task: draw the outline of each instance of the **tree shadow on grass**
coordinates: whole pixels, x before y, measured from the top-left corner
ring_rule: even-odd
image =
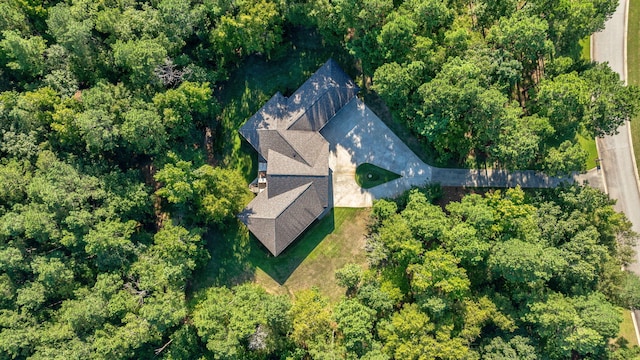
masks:
[[[206,248],[210,256],[209,261],[202,267],[198,269],[194,275],[192,286],[192,293],[213,286],[231,286],[253,280],[255,271],[255,266],[251,263],[250,256],[252,250],[252,246],[248,231],[246,227],[238,221],[238,223],[228,226],[224,229],[211,228],[202,236],[206,242]]]

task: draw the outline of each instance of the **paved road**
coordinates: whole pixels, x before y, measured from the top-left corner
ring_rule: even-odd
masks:
[[[606,183],[610,197],[617,200],[616,210],[624,212],[633,224],[633,230],[640,233],[640,197],[631,148],[627,124],[619,129],[619,134],[598,139],[598,142]],[[620,0],[618,8],[612,18],[607,23],[604,31],[594,34],[593,39],[592,56],[594,60],[601,62],[608,62],[612,69],[620,74],[622,80],[626,82],[625,45],[625,9],[628,0]],[[628,268],[632,271],[640,275],[640,244],[636,248],[636,262]]]
[[[640,194],[638,186],[629,135],[628,123],[619,129],[618,134],[601,139],[597,139],[599,147],[599,155],[602,160],[604,174],[610,197],[618,200],[614,209],[624,212],[633,225],[632,229],[640,234]],[[626,9],[628,0],[619,0],[619,5],[615,13],[610,20],[606,23],[605,28],[602,32],[594,34],[592,41],[592,59],[601,62],[608,62],[612,69],[620,74],[621,79],[626,83],[627,70],[626,65]],[[636,261],[627,268],[640,276],[640,243],[636,248]],[[634,314],[634,325],[638,341],[640,339],[635,319],[640,318],[640,311],[636,310]]]

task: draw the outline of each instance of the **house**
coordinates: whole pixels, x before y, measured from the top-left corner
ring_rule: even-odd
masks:
[[[299,88],[288,98],[278,92],[242,126],[239,132],[254,148],[259,154],[259,164],[257,184],[254,188],[258,194],[239,215],[240,219],[266,248],[275,256],[279,255],[310,225],[330,208],[330,193],[329,144],[319,132],[334,116],[344,106],[356,95],[359,89],[335,61],[330,59],[321,67]]]

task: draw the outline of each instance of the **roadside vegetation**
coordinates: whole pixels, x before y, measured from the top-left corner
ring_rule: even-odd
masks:
[[[277,91],[289,95],[328,58],[335,58],[362,88],[361,95],[422,159],[440,166],[492,166],[509,169],[530,168],[557,174],[584,169],[589,156],[579,139],[614,132],[623,118],[637,114],[638,88],[624,87],[607,65],[594,65],[580,58],[579,40],[602,28],[617,3],[613,0],[550,1],[332,0],[103,0],[0,1],[0,359],[276,359],[324,359],[499,358],[500,354],[518,354],[527,359],[629,359],[639,350],[609,343],[619,327],[618,307],[640,307],[639,279],[619,269],[631,257],[628,246],[635,237],[623,215],[614,213],[606,196],[586,187],[524,193],[518,189],[467,197],[442,208],[430,204],[436,189],[412,191],[394,202],[381,200],[371,209],[333,209],[279,258],[270,257],[235,217],[252,197],[246,184],[256,176],[256,153],[238,137],[237,129]]]
[[[578,134],[576,134],[577,141],[581,146],[582,148],[587,154],[585,169],[589,170],[595,168],[597,164],[595,160],[599,158],[597,151],[595,137],[590,136],[583,128]],[[580,52],[580,56],[582,60],[589,62],[591,61],[591,36],[589,36],[580,40],[579,45],[581,50]]]
[[[592,188],[569,187],[525,192],[518,188],[464,196],[459,202],[449,202],[444,209],[432,204],[427,192],[416,188],[396,202],[380,200],[373,207],[371,232],[368,242],[370,269],[349,286],[346,294],[379,312],[391,311],[392,315],[377,323],[376,331],[394,358],[417,358],[426,353],[428,358],[492,358],[508,353],[513,357],[529,356],[533,359],[608,358],[615,349],[621,359],[638,357],[638,350],[622,341],[611,345],[609,339],[617,338],[622,320],[618,306],[625,306],[639,294],[640,290],[619,291],[633,287],[638,278],[619,269],[630,260],[628,251],[635,240],[628,221],[610,221],[619,217],[606,195]],[[379,288],[382,293],[371,302],[372,289]],[[594,207],[601,210],[597,219],[592,216]],[[433,343],[448,344],[434,351]],[[405,332],[416,334],[409,338],[398,335]]]
[[[627,42],[627,82],[640,87],[640,1],[636,0],[629,0],[629,6]],[[640,160],[640,116],[636,116],[631,119],[630,125],[636,163]]]
[[[622,321],[620,327],[620,332],[616,341],[622,341],[627,343],[629,347],[636,346],[638,345],[638,342],[633,322],[630,311],[626,309],[622,309],[621,313],[622,317]],[[619,340],[620,338],[625,340]]]

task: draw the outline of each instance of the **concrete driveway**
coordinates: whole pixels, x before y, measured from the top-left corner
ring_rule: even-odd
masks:
[[[512,187],[516,186],[538,188],[554,187],[563,182],[588,181],[593,184],[601,175],[594,171],[572,177],[556,178],[532,171],[477,170],[465,169],[446,169],[433,167],[423,162],[364,104],[356,98],[342,108],[321,132],[330,145],[329,166],[332,172],[333,206],[340,207],[371,207],[374,199],[395,197],[414,186],[422,186],[428,183],[438,183],[444,186],[495,187]],[[403,177],[369,189],[363,189],[355,181],[355,168],[362,163],[370,163],[398,174]]]
[[[329,166],[332,171],[333,183],[333,206],[340,207],[371,207],[373,199],[397,196],[413,186],[426,185],[431,179],[431,167],[423,162],[363,103],[357,97],[343,107],[328,124],[320,132],[330,144]],[[362,189],[355,181],[355,168],[362,163],[370,163],[398,174],[403,177],[370,189]]]

